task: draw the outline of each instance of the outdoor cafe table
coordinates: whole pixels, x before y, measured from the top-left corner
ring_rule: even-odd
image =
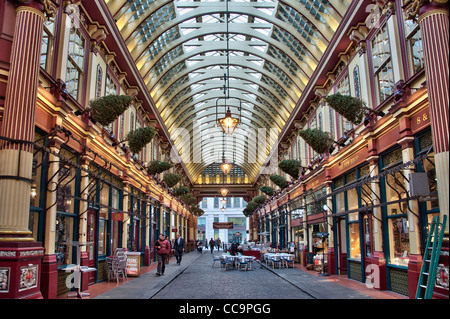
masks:
[[[82,289],[81,284],[81,273],[89,272],[98,270],[94,268],[83,266],[81,266],[81,246],[88,246],[93,244],[93,242],[68,241],[68,242],[61,243],[64,245],[76,247],[76,254],[77,258],[76,261],[76,265],[70,265],[64,269],[67,272],[73,271],[74,279],[74,287],[78,290],[73,294],[69,294],[67,297],[75,296],[79,298],[91,295],[88,293],[82,293],[81,290]]]

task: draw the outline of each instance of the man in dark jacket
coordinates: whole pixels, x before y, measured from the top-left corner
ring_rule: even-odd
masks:
[[[164,275],[165,267],[166,260],[168,255],[170,252],[170,243],[166,240],[165,239],[163,234],[160,234],[159,240],[155,242],[155,248],[157,252],[158,263],[157,267],[157,271],[156,276]]]
[[[181,238],[180,234],[177,234],[176,237],[174,244],[174,254],[176,258],[178,266],[179,265],[180,265],[182,258],[183,253],[185,248],[185,242],[183,238]]]

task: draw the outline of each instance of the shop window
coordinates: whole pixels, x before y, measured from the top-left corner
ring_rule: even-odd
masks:
[[[57,196],[57,211],[69,213],[74,213],[74,201],[77,170],[73,167],[68,164],[64,164],[61,161],[60,166],[58,173]],[[76,161],[76,155],[65,149],[61,149],[60,154],[65,158],[71,161]]]
[[[69,46],[67,62],[66,79],[66,88],[69,93],[77,100],[81,100],[81,90],[83,82],[84,69],[85,55],[85,40],[80,29],[72,26],[70,31],[68,48]]]
[[[349,258],[354,259],[361,260],[360,241],[359,227],[359,223],[349,223],[349,236],[350,254]]]
[[[408,266],[410,248],[409,235],[409,227],[408,222],[406,217],[396,217],[394,218],[390,218],[388,223],[389,227],[389,233],[391,240],[389,241],[390,249],[390,262],[397,265],[404,266]]]
[[[72,254],[73,246],[68,245],[64,245],[64,243],[69,242],[73,240],[74,219],[73,217],[61,214],[57,214],[56,218],[55,239],[55,253],[58,267],[76,263],[77,261],[72,259]]]
[[[424,67],[424,60],[422,39],[420,30],[419,25],[416,21],[409,20],[404,21],[405,27],[405,35],[407,47],[407,51],[408,57],[409,67],[411,74],[415,74]]]
[[[405,178],[401,169],[390,172],[384,178],[385,200],[388,205],[386,206],[387,214],[388,231],[389,241],[389,262],[392,264],[402,266],[407,266],[409,259],[409,227],[407,217],[407,213],[408,209],[406,201],[402,202],[398,202],[400,199],[406,199]],[[382,163],[384,167],[384,170],[393,168],[397,165],[402,163],[402,153],[400,148],[382,157]]]
[[[384,101],[393,93],[394,87],[394,83],[390,47],[387,26],[385,23],[377,33],[371,43],[372,47],[372,55],[373,73],[375,80],[375,86],[378,103],[382,103]]]
[[[50,74],[51,68],[51,61],[53,57],[54,35],[54,25],[55,27],[54,21],[50,20],[46,20],[44,23],[42,43],[41,48],[40,67]]]
[[[119,245],[119,221],[112,221],[112,226],[111,224],[112,231],[112,235],[111,237],[112,241],[111,245],[112,243],[111,251],[114,252],[118,247],[119,249],[118,243]],[[120,199],[120,191],[112,186],[111,197],[111,206],[113,209],[120,210],[120,205],[119,207]]]
[[[364,251],[365,257],[373,257],[373,243],[372,226],[371,219],[366,215],[363,220],[364,222]]]

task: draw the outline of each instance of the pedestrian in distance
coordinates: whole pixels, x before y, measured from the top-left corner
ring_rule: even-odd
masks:
[[[216,242],[217,250],[220,250],[221,241],[220,238],[217,238]]]
[[[176,258],[177,264],[180,265],[184,251],[185,247],[185,243],[184,238],[182,238],[180,234],[177,234],[176,237],[173,248],[174,248],[174,254]]]
[[[166,235],[165,238],[166,242],[167,240],[170,246],[169,252],[166,257],[166,264],[169,264],[170,256],[171,258],[172,248],[172,244],[170,240],[169,236]]]
[[[159,239],[159,240],[155,242],[154,246],[157,251],[157,257],[158,263],[157,267],[157,271],[156,276],[164,275],[165,268],[165,264],[167,257],[167,256],[170,252],[170,243],[166,240],[165,239],[163,234],[160,234]]]
[[[209,242],[211,253],[212,254],[214,249],[215,243],[214,239],[212,237],[211,240]]]

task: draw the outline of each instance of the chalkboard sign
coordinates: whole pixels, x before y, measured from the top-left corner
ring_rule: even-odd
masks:
[[[314,258],[313,260],[314,254],[315,253],[309,252],[305,254],[307,255],[306,256],[307,264],[314,264]]]

